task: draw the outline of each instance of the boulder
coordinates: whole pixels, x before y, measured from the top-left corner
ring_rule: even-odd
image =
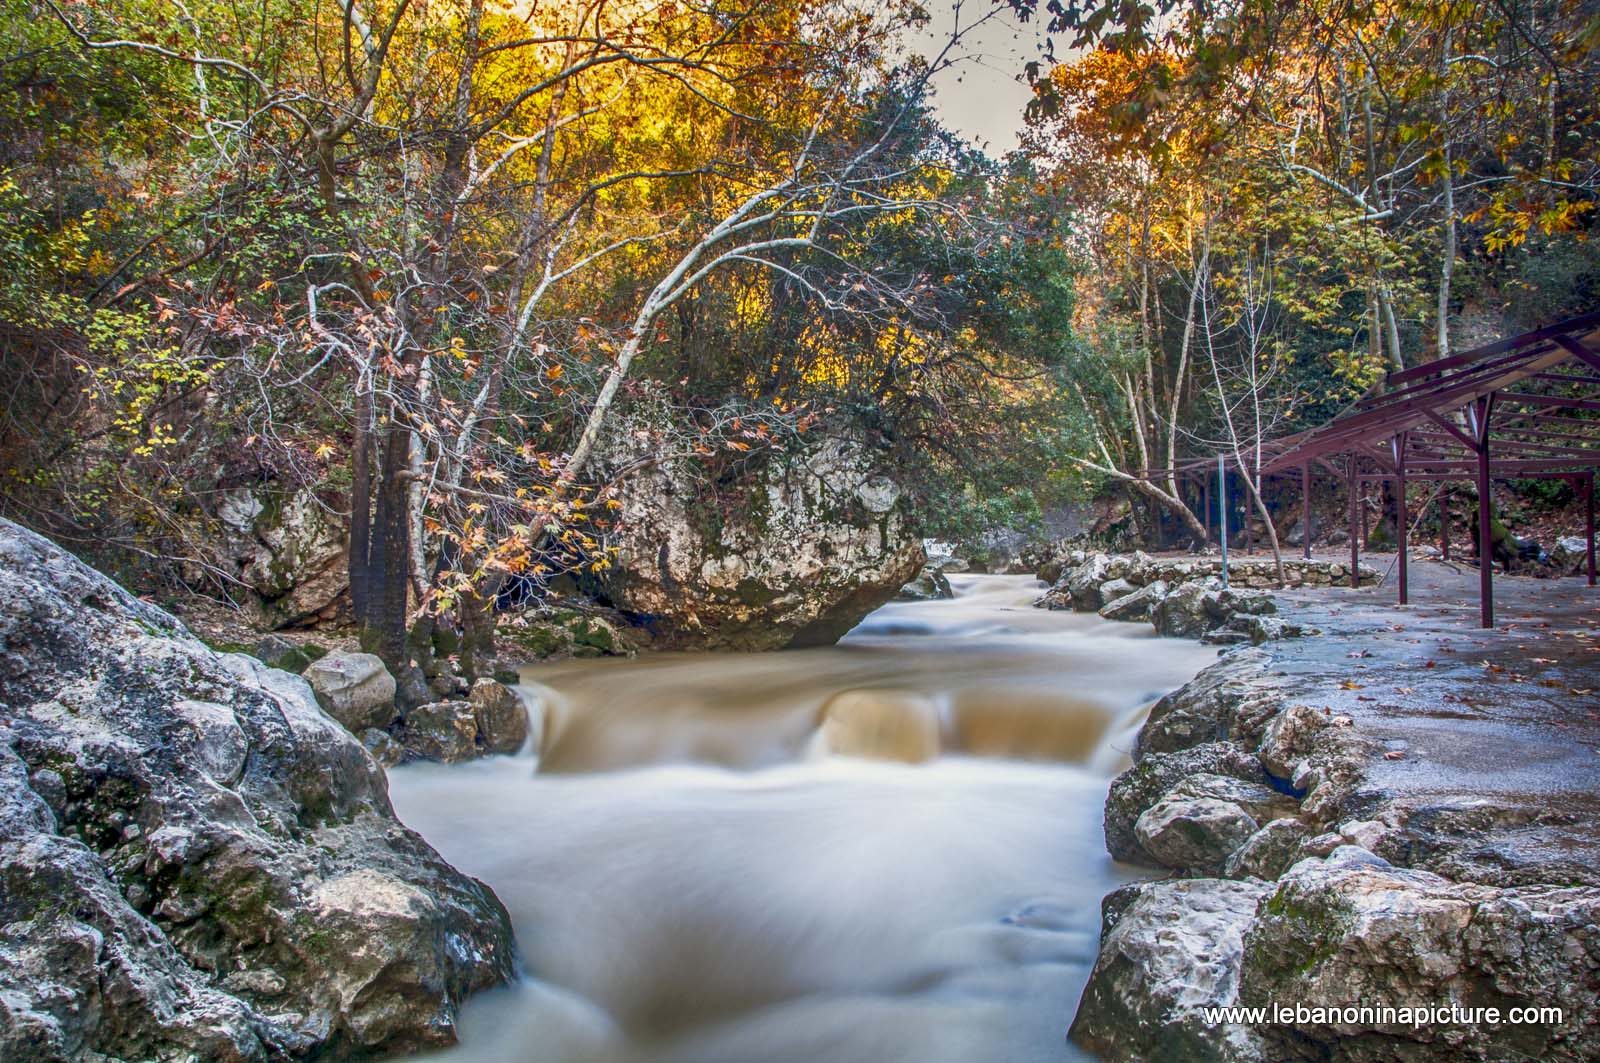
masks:
[[[541,660],[556,657],[594,658],[611,656],[632,657],[637,653],[633,638],[615,614],[607,615],[597,611],[545,606],[504,619],[499,626],[500,639],[518,648],[524,658]]]
[[[252,593],[264,621],[271,627],[282,627],[336,619],[348,606],[347,521],[308,487],[295,487],[271,480],[221,488],[216,495],[213,512],[216,522],[215,551]]]
[[[300,644],[276,634],[264,637],[251,649],[250,654],[269,666],[300,675],[310,664],[326,655],[326,649],[311,643]]]
[[[1283,779],[1294,779],[1300,761],[1312,752],[1314,739],[1321,730],[1328,725],[1328,717],[1309,706],[1294,703],[1275,715],[1265,729],[1258,752],[1262,764],[1268,772]]]
[[[1138,589],[1114,598],[1099,610],[1099,615],[1106,619],[1125,622],[1149,620],[1155,607],[1163,600],[1168,592],[1166,582],[1156,580]]]
[[[1151,709],[1137,740],[1135,757],[1173,751],[1250,732],[1257,722],[1276,713],[1279,703],[1274,689],[1265,672],[1271,658],[1263,651],[1252,649],[1233,650],[1197,674],[1190,682],[1160,699]]]
[[[664,429],[651,428],[652,417],[637,415],[605,445],[602,466],[633,469],[625,481],[621,524],[612,532],[612,565],[599,577],[606,600],[628,615],[638,617],[658,644],[678,648],[761,650],[831,644],[915,577],[925,561],[921,540],[912,531],[905,500],[877,454],[859,440],[823,436],[803,450],[772,452],[747,460],[736,479],[706,491],[703,465],[693,456],[660,460]]]
[[[1150,857],[1140,844],[1136,831],[1137,820],[1172,788],[1190,775],[1207,774],[1223,775],[1248,781],[1261,780],[1260,766],[1256,760],[1229,742],[1212,742],[1174,752],[1145,755],[1113,781],[1104,809],[1104,830],[1108,852],[1117,859],[1137,863],[1150,863]]]
[[[1167,867],[1203,874],[1218,874],[1231,854],[1256,832],[1259,824],[1239,804],[1225,800],[1170,792],[1138,817],[1135,829],[1141,848],[1158,863]]]
[[[1422,871],[1398,868],[1362,849],[1344,844],[1325,857],[1302,858],[1276,882],[1182,879],[1139,884],[1116,891],[1104,901],[1101,950],[1071,1031],[1071,1039],[1111,1063],[1169,1060],[1246,1062],[1295,1060],[1370,1063],[1399,1060],[1486,1061],[1533,1059],[1577,1063],[1600,1057],[1600,888],[1540,886],[1506,888],[1456,882]],[[1207,1024],[1200,1009],[1232,1006],[1294,1009],[1285,1022]],[[1437,1021],[1375,1009],[1449,1009],[1498,1009],[1494,1022],[1482,1012]],[[1511,1008],[1560,1008],[1560,1021],[1508,1022]],[[1318,850],[1320,839],[1308,839],[1300,848]],[[1295,828],[1272,825],[1285,838]]]
[[[1231,854],[1224,867],[1224,874],[1230,878],[1254,878],[1270,881],[1278,878],[1302,856],[1302,845],[1311,835],[1312,829],[1299,819],[1285,818],[1267,823]]]
[[[478,739],[485,753],[511,755],[520,751],[527,740],[529,732],[529,715],[522,698],[517,691],[493,679],[481,678],[473,684],[468,694],[468,700],[473,706]]]
[[[1217,799],[1236,804],[1260,824],[1295,815],[1298,808],[1298,801],[1260,782],[1207,772],[1201,772],[1186,777],[1169,790],[1163,800]]]
[[[1102,584],[1099,589],[1099,596],[1102,603],[1111,603],[1122,597],[1132,594],[1136,590],[1136,586],[1125,578],[1117,577],[1109,580]]]
[[[901,600],[937,600],[954,598],[954,592],[942,568],[936,564],[932,562],[924,565],[917,577],[901,588],[896,597]]]
[[[1209,578],[1183,583],[1153,608],[1151,618],[1155,630],[1160,636],[1197,638],[1219,625],[1208,605],[1207,594],[1215,601],[1215,592],[1220,589],[1220,581]]]
[[[1576,576],[1587,572],[1587,539],[1577,536],[1559,537],[1549,552],[1547,560],[1548,566],[1557,576]]]
[[[1401,1059],[1582,1061],[1600,1059],[1600,888],[1537,887],[1503,888],[1457,883],[1426,872],[1395,867],[1361,849],[1344,846],[1327,859],[1301,860],[1275,885],[1245,935],[1239,997],[1246,1006],[1293,1002],[1308,1009],[1339,1009],[1339,1014],[1311,1015],[1260,1031],[1273,1042],[1274,1058],[1313,1058],[1362,1063]],[[1501,1021],[1433,1022],[1344,1012],[1354,1004],[1409,1008],[1498,1008]],[[1506,1022],[1509,1009],[1530,1006],[1559,1007],[1562,1021]]]
[[[1097,554],[1089,557],[1084,563],[1065,575],[1062,580],[1065,585],[1066,598],[1071,608],[1077,611],[1096,611],[1105,604],[1102,587],[1112,579],[1111,571],[1112,561],[1107,555]]]
[[[372,654],[336,652],[326,655],[308,666],[303,674],[310,685],[318,705],[355,735],[368,728],[385,729],[397,716],[395,705],[396,683],[380,658]]]
[[[1183,879],[1136,884],[1114,892],[1104,901],[1101,948],[1069,1033],[1071,1041],[1111,1063],[1169,1061],[1187,1063],[1266,1063],[1270,1058],[1260,1033],[1242,1024],[1207,1023],[1202,1008],[1231,1006],[1237,1001],[1244,939],[1259,906],[1272,890],[1262,882],[1209,879]]]
[[[453,763],[473,758],[479,754],[477,718],[474,705],[466,700],[450,700],[425,704],[409,710],[404,717],[401,741],[407,758]]]
[[[394,767],[404,760],[404,748],[388,732],[369,728],[361,733],[360,737],[363,745],[374,759],[385,768]]]
[[[1255,645],[1287,638],[1297,638],[1316,633],[1316,629],[1307,628],[1298,623],[1277,617],[1244,613],[1229,616],[1224,628],[1202,637],[1201,642],[1220,642],[1223,635],[1228,636],[1228,640]]]
[[[44,539],[0,520],[0,638],[6,666],[0,674],[0,926],[0,1058],[32,1061],[186,1059],[233,1061],[300,1058],[365,1059],[441,1046],[453,1041],[458,1006],[468,994],[512,977],[513,947],[508,916],[485,886],[455,871],[392,814],[382,773],[357,740],[320,710],[306,681],[243,655],[217,655],[168,614],[141,602]]]

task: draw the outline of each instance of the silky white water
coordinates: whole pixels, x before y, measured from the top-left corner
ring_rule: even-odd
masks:
[[[1101,896],[1128,878],[1104,853],[1100,814],[1109,779],[1121,766],[1144,705],[1199,670],[1214,654],[1190,643],[1151,638],[1148,627],[1030,608],[1041,587],[1027,577],[957,576],[955,601],[891,604],[871,615],[836,648],[753,655],[660,655],[635,661],[575,661],[524,670],[525,690],[544,718],[536,750],[457,766],[409,765],[390,773],[396,811],[459,868],[486,881],[510,910],[528,978],[474,999],[463,1012],[460,1047],[431,1058],[478,1063],[1021,1063],[1083,1059],[1063,1038],[1095,954]]]

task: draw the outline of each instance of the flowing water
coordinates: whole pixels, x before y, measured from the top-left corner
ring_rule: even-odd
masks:
[[[663,654],[634,661],[574,661],[525,669],[523,690],[544,721],[527,754],[454,766],[410,765],[390,773],[397,812],[457,866],[489,883],[511,912],[528,978],[472,1000],[463,1014],[460,1047],[433,1058],[476,1063],[1022,1063],[1083,1059],[1063,1038],[1096,951],[1100,897],[1129,877],[1103,851],[1101,803],[1148,702],[1196,673],[1214,654],[1190,643],[1152,638],[1147,627],[1030,608],[1040,586],[1027,577],[960,576],[954,601],[888,604],[833,648],[750,655]]]

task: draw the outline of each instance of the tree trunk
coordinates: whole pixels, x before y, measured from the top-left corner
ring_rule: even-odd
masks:
[[[1445,32],[1441,65],[1441,78],[1445,80],[1441,93],[1440,118],[1443,139],[1442,210],[1442,256],[1437,304],[1437,346],[1436,357],[1442,359],[1450,355],[1449,312],[1454,263],[1457,256],[1457,230],[1452,165],[1452,140],[1449,130],[1449,99],[1448,80],[1453,31],[1448,27]]]
[[[1278,532],[1271,515],[1264,502],[1256,477],[1252,476],[1241,455],[1235,452],[1235,461],[1247,490],[1252,505],[1264,523],[1276,570],[1276,577],[1280,587],[1286,586],[1287,581]],[[1247,513],[1245,518],[1248,523],[1250,518]]]

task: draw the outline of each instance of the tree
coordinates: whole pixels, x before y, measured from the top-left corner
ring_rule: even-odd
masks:
[[[197,354],[194,384],[251,427],[249,442],[329,468],[348,455],[351,591],[364,640],[405,678],[412,660],[434,670],[433,649],[459,654],[468,673],[487,665],[495,588],[504,577],[602,566],[619,485],[592,481],[591,457],[636,368],[668,344],[667,314],[754,270],[782,279],[785,298],[826,321],[853,318],[931,335],[945,328],[925,273],[887,274],[859,256],[885,226],[918,226],[937,241],[995,245],[1002,226],[976,224],[959,198],[988,178],[958,172],[974,161],[928,135],[923,86],[945,57],[891,66],[895,38],[924,17],[914,5],[889,4],[874,12],[827,0],[728,11],[660,3],[621,12],[599,2],[521,13],[476,0],[450,2],[286,0],[244,15],[225,4],[167,8],[120,0],[49,8],[88,61],[136,59],[192,79],[192,105],[180,124],[207,180],[193,187],[194,215],[117,266],[120,299],[149,306],[160,341]],[[753,434],[738,413],[710,415],[711,428],[677,442],[686,449],[776,446],[816,419],[804,406],[778,396]],[[208,254],[172,263],[169,244],[189,234],[207,234]],[[754,396],[730,395],[719,410],[749,408]],[[138,374],[128,361],[113,359],[118,380]],[[141,278],[140,263],[164,257],[167,265]]]

